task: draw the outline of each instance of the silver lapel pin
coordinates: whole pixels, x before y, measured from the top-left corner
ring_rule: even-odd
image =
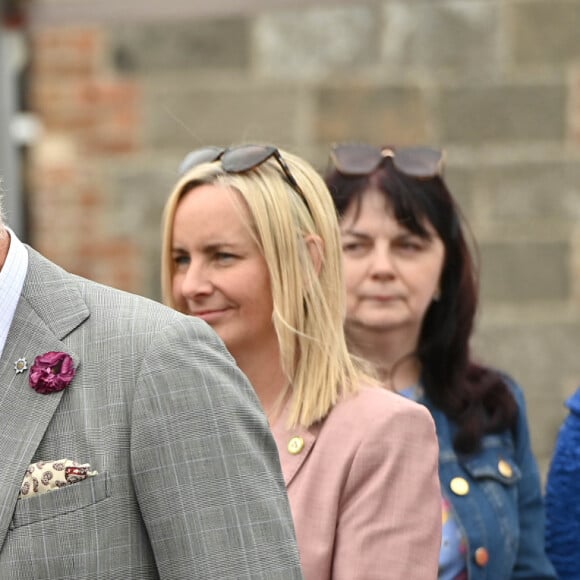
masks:
[[[21,373],[28,369],[28,365],[26,360],[24,357],[20,357],[14,364],[14,368],[17,374]]]

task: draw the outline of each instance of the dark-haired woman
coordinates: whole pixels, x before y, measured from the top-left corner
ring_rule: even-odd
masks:
[[[387,387],[426,405],[435,420],[440,448],[439,469],[442,492],[443,536],[438,579],[453,580],[556,579],[556,575],[546,556],[544,544],[544,510],[538,469],[531,449],[523,392],[509,376],[473,361],[469,347],[478,299],[477,278],[473,258],[462,228],[460,212],[441,175],[443,153],[427,148],[377,148],[363,144],[343,144],[333,147],[326,181],[340,217],[347,296],[346,330],[351,350],[376,368]]]

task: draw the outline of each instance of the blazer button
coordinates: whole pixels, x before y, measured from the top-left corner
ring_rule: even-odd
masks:
[[[502,459],[498,462],[498,470],[501,475],[507,478],[511,478],[513,474],[513,472],[512,468],[506,460]]]
[[[451,480],[450,484],[450,488],[453,493],[459,496],[463,496],[469,494],[469,484],[464,478],[460,477],[456,477]]]
[[[303,450],[304,446],[304,441],[302,437],[298,436],[293,436],[290,440],[287,447],[290,454],[294,455],[299,454]]]
[[[489,561],[489,554],[486,548],[480,547],[475,550],[474,554],[474,558],[475,562],[478,566],[483,567],[487,565]]]

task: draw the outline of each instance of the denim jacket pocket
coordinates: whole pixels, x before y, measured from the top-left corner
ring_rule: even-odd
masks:
[[[477,480],[489,479],[507,486],[512,486],[518,483],[522,477],[522,473],[520,468],[513,456],[513,439],[504,435],[486,435],[482,442],[482,448],[480,452],[472,456],[462,459],[461,463],[471,477]]]
[[[522,476],[521,470],[512,457],[498,449],[488,449],[476,456],[463,461],[463,466],[473,479],[477,480],[490,479],[507,486],[512,486],[518,483]]]

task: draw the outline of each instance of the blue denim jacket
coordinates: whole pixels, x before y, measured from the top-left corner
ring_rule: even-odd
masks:
[[[518,403],[519,415],[515,431],[487,435],[483,438],[481,452],[468,456],[458,456],[453,449],[452,442],[456,426],[425,398],[418,400],[429,408],[435,421],[440,448],[439,471],[442,492],[451,503],[458,523],[468,541],[467,567],[469,580],[503,580],[518,579],[539,580],[558,579],[546,555],[544,544],[544,509],[539,472],[531,449],[524,397],[521,390],[509,377],[505,377]]]

